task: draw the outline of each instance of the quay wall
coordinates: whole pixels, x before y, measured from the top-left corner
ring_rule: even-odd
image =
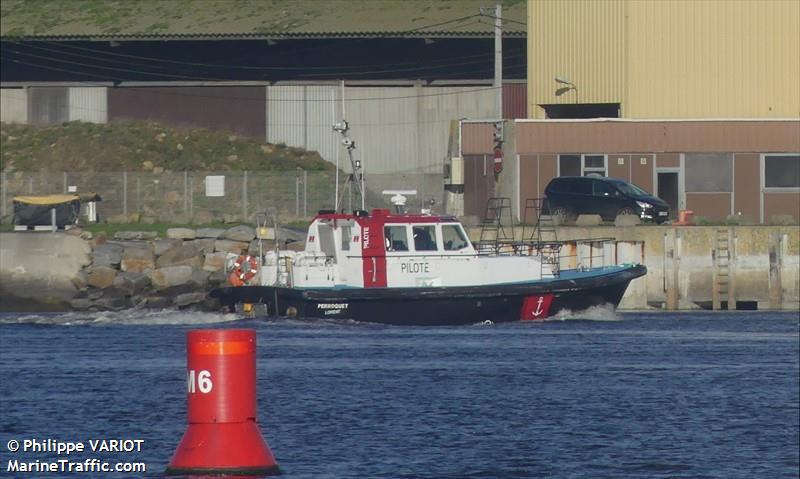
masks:
[[[41,310],[114,310],[135,307],[161,308],[166,307],[212,309],[219,307],[208,300],[205,293],[211,288],[225,282],[224,260],[227,253],[257,252],[254,230],[246,225],[227,229],[171,229],[167,238],[156,238],[151,232],[119,232],[113,239],[80,231],[0,233],[0,311]],[[705,227],[641,226],[627,227],[601,226],[559,226],[556,231],[558,240],[566,241],[561,260],[561,268],[635,262],[647,265],[649,274],[632,282],[619,309],[678,309],[719,308],[800,310],[800,230],[797,226]],[[585,239],[614,238],[611,243],[590,243]],[[480,237],[480,227],[468,230],[473,241]],[[302,234],[295,234],[294,248],[302,247]],[[522,240],[523,231],[518,227],[513,234]],[[721,276],[726,278],[724,289],[718,286]],[[723,255],[728,259],[723,264],[718,258]]]
[[[619,309],[644,309],[649,308],[690,310],[700,308],[713,309],[715,296],[714,287],[725,274],[720,264],[727,264],[727,287],[717,288],[719,307],[727,309],[728,297],[732,298],[730,309],[777,309],[800,310],[800,226],[671,226],[637,225],[628,227],[606,226],[558,226],[555,233],[558,240],[570,242],[562,252],[562,267],[574,267],[578,264],[589,265],[589,256],[594,266],[599,260],[609,263],[637,262],[647,266],[649,274],[632,282]],[[613,238],[613,246],[605,251],[581,252],[579,245],[583,239]],[[474,242],[480,238],[481,227],[471,227],[468,233]],[[516,227],[513,233],[518,241],[523,239],[523,227]],[[714,260],[723,255],[729,257],[727,262]]]

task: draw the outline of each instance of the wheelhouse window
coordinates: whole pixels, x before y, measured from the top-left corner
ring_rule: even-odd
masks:
[[[420,225],[418,226],[413,226],[412,229],[415,251],[437,251],[437,247],[435,229],[435,225]]]
[[[333,228],[328,224],[324,224],[320,223],[318,227],[318,235],[320,248],[325,255],[329,257],[335,257],[335,242]]]
[[[442,226],[442,238],[445,251],[455,251],[463,249],[467,247],[469,243],[463,231],[459,225],[447,224]]]
[[[341,229],[341,239],[342,251],[350,251],[351,231],[351,226],[343,226]]]
[[[559,156],[559,176],[607,176],[606,170],[607,168],[606,159],[606,155],[588,154],[563,154]]]
[[[403,225],[395,225],[393,226],[385,226],[384,229],[385,242],[386,246],[386,251],[409,251],[408,242],[407,227]]]
[[[789,154],[785,155],[764,155],[764,188],[800,188],[800,154]]]

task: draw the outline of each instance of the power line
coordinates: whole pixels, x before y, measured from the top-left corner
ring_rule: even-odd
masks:
[[[372,101],[397,100],[418,98],[456,95],[474,92],[496,90],[495,86],[489,86],[466,89],[461,91],[412,95],[381,97],[351,98],[346,98],[345,102]],[[69,73],[86,75],[88,72],[80,72],[73,70],[26,62],[21,60],[11,59],[12,62],[34,67]],[[191,97],[221,99],[217,96],[192,94],[177,92],[166,92],[162,90],[156,91],[151,90],[146,93]],[[92,86],[109,87],[103,81],[99,80],[95,82],[89,81],[80,81],[76,83]],[[255,99],[248,97],[239,97],[232,96],[223,98],[226,100],[233,100],[252,101]],[[284,99],[266,98],[265,101],[270,102],[275,101],[279,102],[300,101],[295,99]],[[306,102],[327,102],[332,101],[329,99],[305,99]],[[136,88],[139,93],[155,87],[141,86],[143,87],[126,87],[129,88]],[[120,77],[104,76],[103,79],[110,79],[118,81],[129,81]],[[349,88],[359,88],[359,86],[352,86]],[[173,87],[156,87],[159,88],[175,88]],[[216,88],[212,86],[207,86],[210,88]]]
[[[94,68],[116,72],[121,72],[136,73],[158,78],[159,77],[176,78],[188,81],[201,81],[226,82],[232,80],[205,77],[152,72],[105,66],[52,58],[25,52],[13,51],[17,54],[47,61]],[[81,71],[65,68],[60,68],[39,63],[34,63],[28,62],[18,59],[11,59],[12,62],[49,70],[82,75],[93,75],[93,73],[86,71]],[[443,79],[455,76],[462,76],[476,72],[476,69],[472,68],[467,70],[449,70],[443,74]],[[131,81],[130,77],[122,77],[105,74],[103,76],[97,75],[100,79],[96,81],[111,80],[117,82]],[[524,66],[525,62],[508,64],[509,68],[516,68]],[[468,62],[464,64],[473,64],[473,62]],[[517,58],[522,55],[516,55]]]
[[[122,72],[133,73],[143,75],[167,77],[186,80],[219,81],[226,81],[226,79],[218,78],[203,77],[164,73],[156,73],[119,67],[110,67],[99,65],[54,58],[38,55],[32,53],[15,50],[11,50],[14,53],[27,56],[43,60],[71,65],[75,65],[101,69],[117,72]]]
[[[44,42],[51,45],[66,48],[90,52],[97,54],[136,59],[151,62],[159,62],[179,65],[229,69],[260,70],[328,70],[337,68],[346,69],[359,69],[368,66],[389,66],[416,65],[420,62],[418,61],[361,65],[317,66],[312,65],[306,66],[263,66],[241,65],[231,65],[196,62],[188,62],[114,52],[110,52],[91,48],[74,45],[62,44],[54,42]],[[450,60],[455,60],[490,57],[492,55],[491,51],[478,54],[449,57]],[[47,48],[29,44],[25,44],[21,46],[33,48],[45,49]],[[53,52],[75,55],[75,54],[58,50],[46,49]],[[96,58],[96,60],[122,62],[121,60],[114,60],[110,59]],[[15,43],[20,45],[20,41]]]
[[[349,121],[349,124],[354,127],[362,127],[366,129],[373,127],[379,128],[381,127],[429,124],[449,123],[454,120],[449,118],[440,119],[409,121],[387,122],[374,123],[372,122],[361,122],[357,120]],[[290,127],[314,129],[316,128],[329,130],[331,126],[330,123],[319,123],[311,121],[306,123],[288,122],[268,122],[269,127]],[[108,109],[95,108],[79,105],[70,104],[67,108],[70,110],[78,110],[88,112],[101,113],[108,114]],[[3,100],[4,101],[28,102],[27,98],[20,98],[10,97]],[[335,99],[333,109],[340,103],[341,99]],[[330,112],[328,111],[318,116],[328,116]],[[226,100],[229,97],[215,97],[214,98]],[[285,100],[301,102],[305,100]],[[259,104],[265,100],[258,100]]]
[[[115,52],[109,52],[75,45],[61,44],[54,42],[47,42],[63,47],[80,50],[89,51],[95,54],[114,56],[137,59],[152,62],[168,63],[177,65],[196,66],[212,68],[223,68],[227,69],[234,68],[253,70],[267,70],[271,69],[280,70],[314,70],[318,69],[323,70],[336,68],[341,69],[355,69],[364,67],[355,65],[351,66],[325,67],[307,66],[309,67],[256,67],[245,65],[225,65],[197,62],[187,62],[143,56],[127,54]],[[467,26],[475,24],[483,24],[480,20],[482,16],[488,16],[483,14],[474,14],[457,18],[434,24],[425,25],[404,31],[396,32],[396,34],[404,34],[413,33],[432,28],[449,24],[461,22],[478,17],[477,20],[466,25],[462,25],[453,28],[464,28]],[[399,70],[377,70],[363,73],[406,71],[401,69]],[[456,59],[485,56],[488,54],[479,54],[474,56],[452,57],[452,59]],[[404,62],[393,65],[397,65],[415,64],[417,62]],[[97,58],[93,60],[108,61],[113,61]],[[58,53],[66,53],[59,50]],[[21,45],[18,40],[16,44]],[[319,46],[313,49],[318,50]],[[385,63],[380,66],[387,66]],[[315,75],[306,75],[312,77]]]
[[[505,23],[505,22],[514,23],[524,26],[527,28],[527,24],[526,22],[522,22],[505,17],[500,17],[501,21]],[[487,17],[493,19],[491,20],[495,20],[499,18],[497,16],[490,13],[480,13],[479,15],[483,17]],[[514,30],[512,31],[516,31],[518,30]]]
[[[485,53],[486,54],[466,56],[463,58],[474,58],[473,60],[461,62],[446,62],[408,68],[360,71],[356,72],[358,75],[377,74],[408,72],[417,72],[429,70],[434,70],[457,66],[474,65],[480,64],[483,61],[487,61],[482,57],[487,57],[491,54]],[[78,53],[66,52],[56,49],[33,45],[28,45],[25,47],[43,50],[51,52],[74,56],[80,58],[105,62],[110,62],[128,64],[122,60],[89,57]],[[312,78],[341,76],[347,74],[340,72],[333,72],[329,73],[324,73],[300,75],[297,78]],[[519,58],[525,54],[520,49],[508,55],[508,59]],[[19,50],[12,50],[13,53],[32,56],[42,59],[47,59],[47,57],[38,56]],[[265,67],[271,69],[276,69],[280,70],[283,67]],[[140,71],[140,73],[154,75],[155,73]],[[54,61],[67,63],[63,60],[53,59]],[[98,66],[99,68],[112,69],[111,67]],[[288,69],[295,69],[300,67],[291,67]],[[323,67],[326,68],[336,68],[334,67]],[[126,69],[117,69],[123,71]],[[201,79],[206,78],[197,77]]]
[[[143,60],[191,66],[199,66],[215,68],[267,69],[296,69],[300,70],[313,69],[324,69],[333,67],[255,67],[243,65],[229,65],[211,64],[199,62],[187,62],[134,55],[115,52],[110,52],[74,45],[61,44],[57,42],[49,41],[48,43],[70,48],[88,51],[102,54]],[[478,14],[474,14],[457,18],[434,24],[420,26],[412,29],[395,32],[391,32],[397,35],[419,32],[423,30],[439,26],[465,21],[479,16]],[[361,66],[354,65],[352,66],[346,66],[343,68],[361,68]],[[479,22],[475,21],[467,25],[479,24]],[[412,64],[415,62],[404,62],[403,64]],[[464,28],[466,25],[462,25],[456,28]],[[15,41],[16,44],[21,44],[21,41]],[[312,49],[317,50],[320,48],[316,46]],[[368,40],[363,38],[358,41]],[[277,41],[284,41],[280,39]]]

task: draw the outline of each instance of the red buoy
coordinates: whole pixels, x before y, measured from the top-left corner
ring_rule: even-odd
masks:
[[[188,427],[165,472],[172,475],[224,474],[229,475],[257,475],[278,474],[280,471],[268,446],[261,434],[257,422],[256,395],[256,335],[254,330],[196,330],[187,332],[187,361]]]

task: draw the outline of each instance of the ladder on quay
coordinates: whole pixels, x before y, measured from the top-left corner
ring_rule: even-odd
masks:
[[[712,306],[713,310],[721,310],[724,303],[727,310],[736,309],[735,302],[731,300],[731,252],[730,235],[728,229],[717,229],[715,235],[715,248],[712,252],[712,257],[714,272],[714,277],[712,287]]]

